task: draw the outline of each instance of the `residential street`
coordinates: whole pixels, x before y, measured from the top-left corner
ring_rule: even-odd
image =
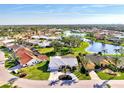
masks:
[[[77,83],[73,84],[69,86],[70,85],[66,85],[60,86],[60,83],[57,84],[53,86],[49,86],[48,84],[50,83],[46,80],[41,80],[43,81],[39,80],[33,80],[23,79],[19,78],[21,79],[17,79],[17,81],[15,81],[14,85],[17,85],[18,87],[27,88],[46,88],[50,87],[53,88],[51,87],[57,88],[61,87],[62,89],[62,87],[71,88],[93,88],[93,85],[97,83],[99,84],[103,84],[101,83],[105,81],[101,80],[81,80]],[[16,77],[10,74],[9,73],[4,67],[3,65],[5,64],[0,64],[0,85],[7,83],[8,79],[9,81],[10,79]],[[109,83],[112,87],[113,88],[124,88],[124,80],[110,80]]]

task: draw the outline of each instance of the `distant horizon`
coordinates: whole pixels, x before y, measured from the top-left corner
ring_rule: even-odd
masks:
[[[26,24],[24,25],[33,24],[124,24],[124,4],[0,4],[0,25],[11,25],[15,24],[17,25],[21,25]]]
[[[41,25],[124,25],[124,24],[7,24],[1,25],[0,23],[0,26],[14,26],[19,25],[17,26],[30,25],[34,26]]]

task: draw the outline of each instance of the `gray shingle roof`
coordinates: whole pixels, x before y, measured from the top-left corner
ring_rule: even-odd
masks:
[[[77,58],[73,57],[66,57],[57,56],[53,57],[50,57],[49,70],[55,69],[58,70],[61,65],[68,65],[72,67],[74,66],[78,66],[78,63]]]

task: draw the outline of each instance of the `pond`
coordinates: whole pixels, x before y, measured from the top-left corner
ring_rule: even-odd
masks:
[[[120,49],[121,47],[122,46],[117,46],[109,44],[103,44],[99,42],[94,42],[94,40],[91,44],[90,42],[90,46],[85,50],[95,53],[97,53],[102,51],[105,50],[107,51],[107,54],[115,54],[115,50],[113,49]]]

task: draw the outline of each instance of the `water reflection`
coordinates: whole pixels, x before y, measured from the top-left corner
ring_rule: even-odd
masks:
[[[99,42],[95,42],[90,40],[91,41],[87,41],[90,43],[90,46],[86,49],[91,52],[97,53],[104,50],[107,50],[107,53],[110,54],[115,54],[115,49],[120,49],[121,47],[122,46],[117,46],[109,44],[104,44]]]

